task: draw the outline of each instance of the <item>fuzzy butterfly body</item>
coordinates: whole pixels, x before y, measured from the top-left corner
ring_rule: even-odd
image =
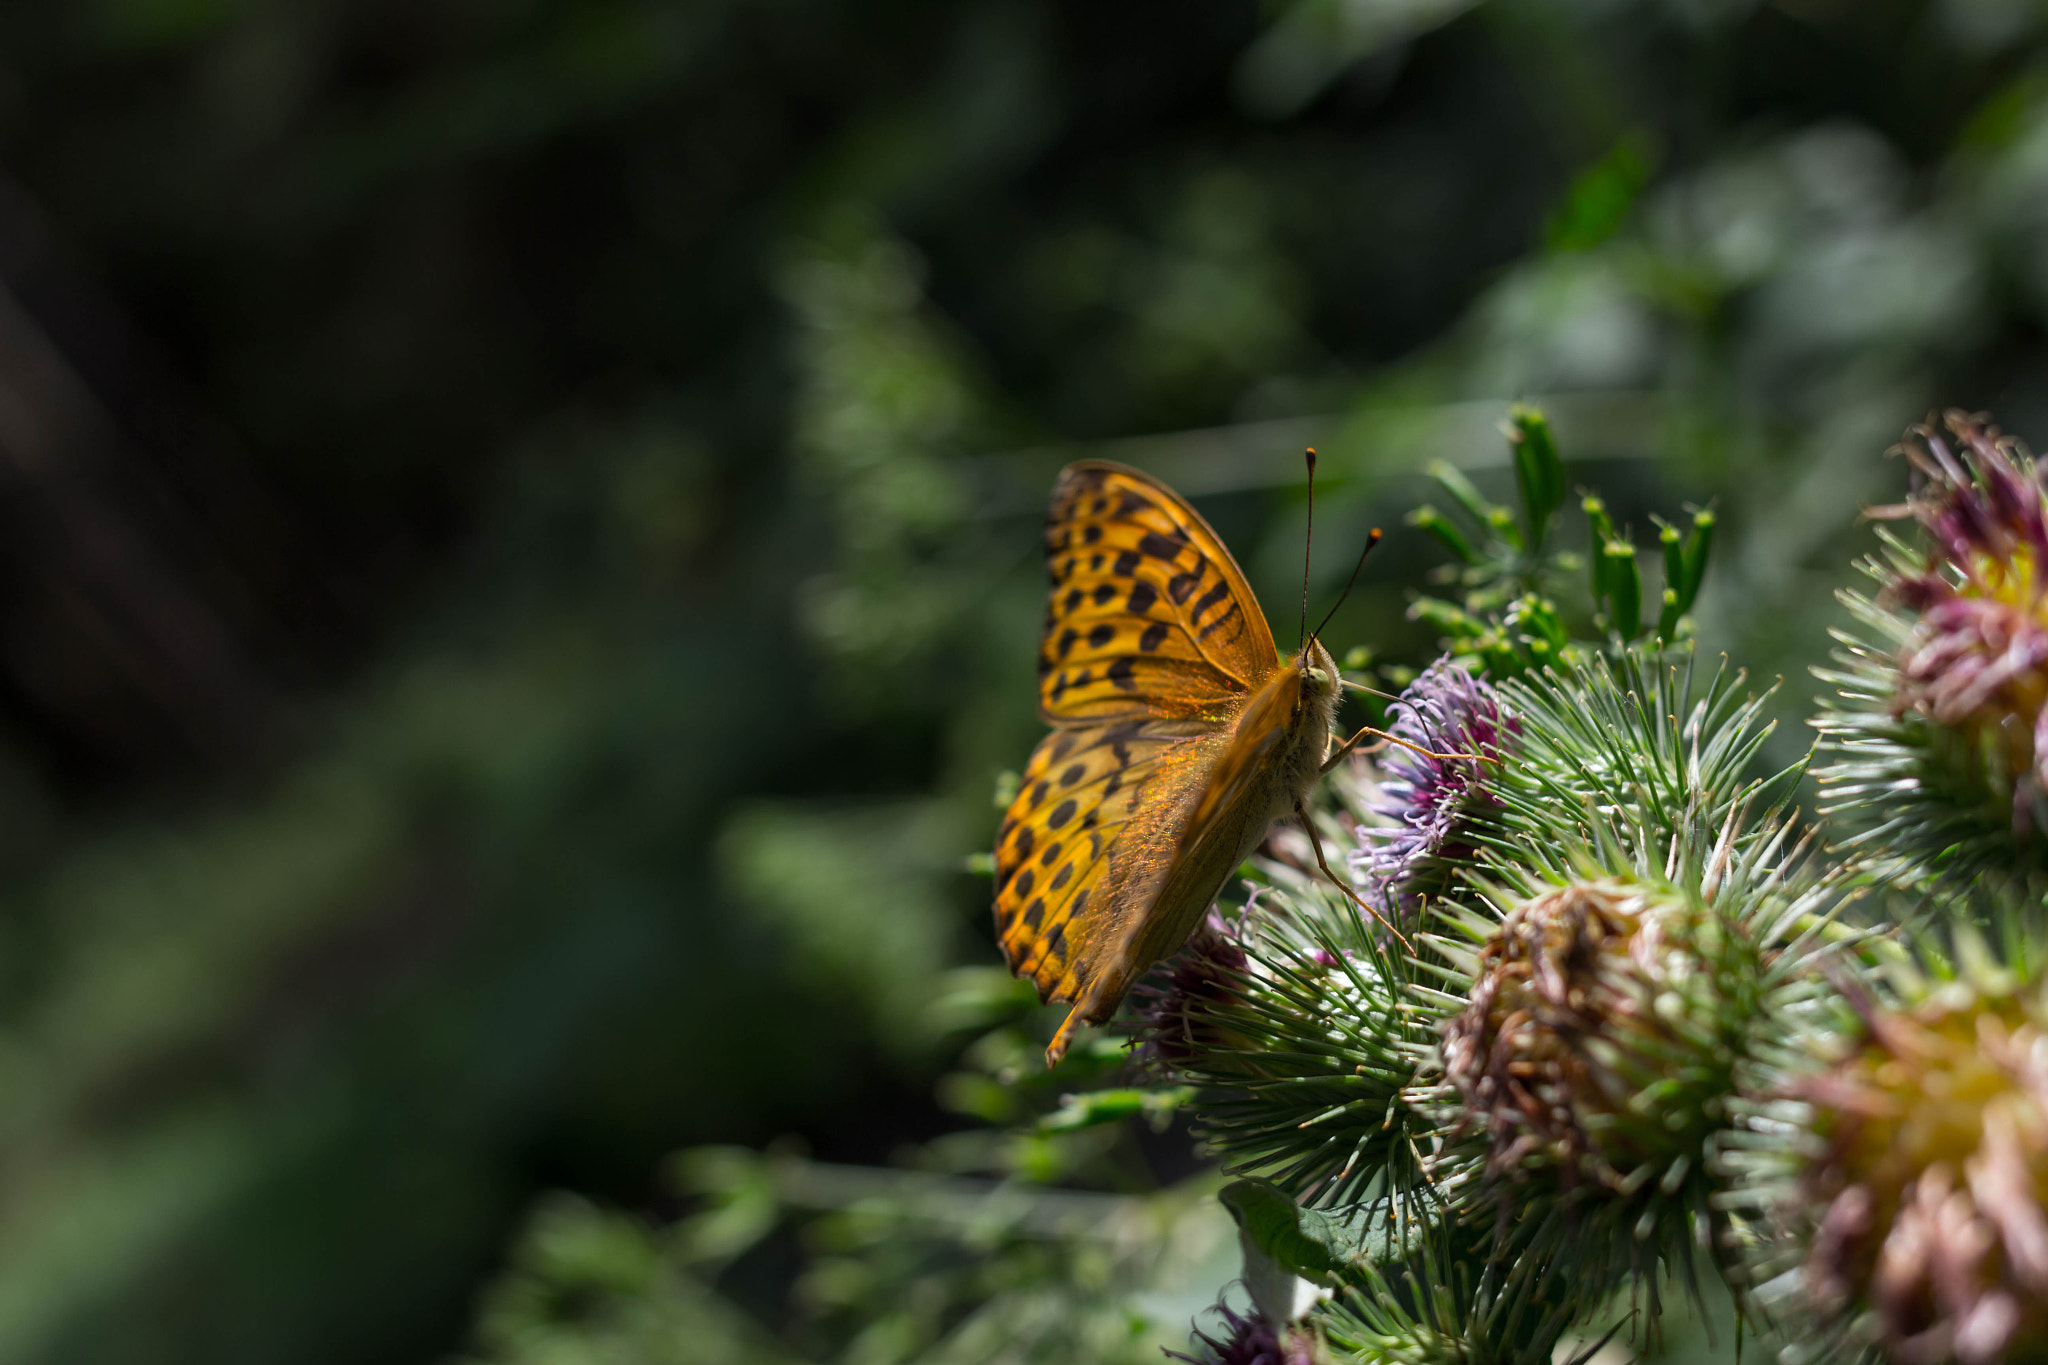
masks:
[[[1038,661],[1040,712],[1053,729],[1036,748],[997,836],[995,922],[1011,971],[1034,980],[1042,999],[1074,1003],[1046,1055],[1056,1065],[1079,1025],[1105,1022],[1148,968],[1181,947],[1231,873],[1261,841],[1274,820],[1295,812],[1320,775],[1341,695],[1336,666],[1315,638],[1285,661],[1239,567],[1208,524],[1170,489],[1140,472],[1100,461],[1065,468],[1056,483],[1045,535],[1050,590]]]

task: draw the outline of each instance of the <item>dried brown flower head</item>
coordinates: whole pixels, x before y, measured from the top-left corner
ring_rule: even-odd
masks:
[[[1635,1188],[1634,1174],[1647,1163],[1659,1169],[1703,1140],[1700,1109],[1719,1084],[1712,1076],[1715,1022],[1699,987],[1710,985],[1713,972],[1701,954],[1703,936],[1719,937],[1715,917],[1628,881],[1574,881],[1525,901],[1512,910],[1483,950],[1467,1007],[1445,1029],[1442,1050],[1447,1080],[1460,1094],[1467,1123],[1482,1125],[1488,1138],[1488,1171],[1496,1176],[1535,1164],[1555,1168],[1565,1188],[1591,1177],[1612,1188]],[[1646,1086],[1666,1087],[1652,1123],[1638,1100]],[[1696,1103],[1687,1090],[1699,1084],[1708,1088]]]

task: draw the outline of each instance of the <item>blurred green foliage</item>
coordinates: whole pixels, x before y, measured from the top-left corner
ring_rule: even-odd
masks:
[[[1494,503],[1514,496],[1499,425],[1516,399],[1543,402],[1575,480],[1602,488],[1618,541],[1659,556],[1651,510],[1714,502],[1717,564],[1693,610],[1702,647],[1796,679],[1821,654],[1858,507],[1902,478],[1878,453],[1935,402],[1991,407],[2023,437],[2048,431],[2048,17],[2030,0],[1349,0],[1117,5],[459,0],[96,0],[0,13],[0,382],[7,396],[0,684],[0,1356],[23,1361],[662,1360],[900,1359],[938,1347],[1041,1247],[899,1276],[924,1296],[876,1326],[840,1278],[884,1255],[947,1256],[815,1198],[716,1275],[667,1226],[703,1197],[660,1180],[664,1152],[801,1135],[824,1168],[1093,1185],[1119,1219],[1191,1171],[1185,1143],[1138,1120],[1013,1139],[999,1126],[1059,1106],[1054,1082],[1014,1098],[1042,1020],[1003,987],[950,971],[990,963],[984,884],[963,869],[993,827],[990,784],[1029,751],[1043,494],[1063,460],[1096,453],[1145,465],[1202,502],[1278,616],[1299,583],[1301,445],[1324,454],[1316,585],[1326,601],[1369,525],[1398,527],[1442,459]],[[1447,553],[1397,530],[1330,631],[1397,672],[1434,656],[1438,632],[1405,612]],[[1117,1323],[1152,1270],[1110,1260],[1044,1279],[1043,1315],[1087,1298]],[[1176,1262],[1172,1292],[1103,1353],[1169,1340],[1218,1282]],[[848,1217],[808,1252],[788,1229]]]

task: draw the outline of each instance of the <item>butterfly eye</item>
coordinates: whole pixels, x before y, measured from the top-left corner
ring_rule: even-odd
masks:
[[[1308,678],[1318,689],[1327,688],[1330,684],[1330,674],[1318,667],[1312,666],[1307,669]]]

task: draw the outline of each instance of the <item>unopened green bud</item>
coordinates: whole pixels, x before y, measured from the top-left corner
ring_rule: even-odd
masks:
[[[1693,605],[1703,582],[1713,538],[1716,518],[1711,509],[1704,509],[1694,514],[1692,533],[1686,543],[1684,554],[1684,580],[1680,588],[1681,611],[1689,611]]]
[[[1408,513],[1405,519],[1408,524],[1422,529],[1443,545],[1456,557],[1469,566],[1478,563],[1480,558],[1458,527],[1433,506],[1425,504]]]
[[[1565,484],[1563,467],[1544,414],[1538,409],[1518,406],[1512,411],[1509,437],[1513,453],[1517,482],[1527,520],[1530,553],[1540,554],[1552,518],[1564,498]]]
[[[1608,586],[1611,609],[1611,624],[1624,640],[1632,639],[1641,631],[1641,608],[1642,590],[1640,572],[1636,564],[1634,545],[1614,540],[1604,545],[1601,557],[1607,564],[1603,575]]]

